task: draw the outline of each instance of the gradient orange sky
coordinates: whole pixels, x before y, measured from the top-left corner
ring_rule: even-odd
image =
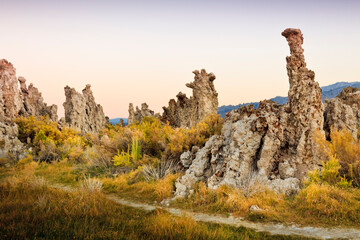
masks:
[[[138,105],[146,101],[152,110],[162,113],[162,107],[180,91],[191,94],[184,84],[193,80],[192,70],[204,68],[216,75],[215,86],[219,94],[219,105],[235,104],[261,100],[277,96],[287,96],[288,82],[285,57],[289,55],[289,50],[285,39],[281,36],[281,32],[288,27],[301,28],[305,38],[304,49],[308,68],[316,72],[316,80],[322,86],[341,81],[360,81],[360,1],[305,0],[301,1],[274,0],[270,1],[233,1],[227,0],[187,1],[137,1],[96,1],[92,0],[82,1],[56,1],[46,0],[6,1],[0,0],[2,24],[0,42],[0,58],[4,58],[13,63],[17,70],[17,75],[26,77],[28,83],[32,82],[41,91],[46,103],[59,105],[59,115],[63,116],[64,88],[67,84],[81,91],[87,83],[91,83],[96,101],[102,105],[106,114],[111,118],[128,116],[128,102]]]

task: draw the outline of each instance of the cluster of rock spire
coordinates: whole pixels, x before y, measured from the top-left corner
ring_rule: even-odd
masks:
[[[186,195],[191,187],[198,181],[205,181],[209,187],[214,189],[224,184],[236,187],[244,186],[252,178],[278,192],[291,194],[299,190],[301,181],[308,171],[319,167],[321,163],[316,152],[317,147],[314,138],[314,134],[317,130],[320,136],[329,136],[331,127],[338,129],[347,128],[356,137],[359,121],[360,93],[359,89],[348,88],[343,90],[336,98],[328,100],[323,105],[321,90],[318,83],[314,80],[315,75],[313,71],[307,69],[302,47],[303,41],[303,35],[299,29],[286,29],[282,34],[288,42],[290,49],[290,56],[286,57],[290,89],[288,93],[289,101],[286,105],[280,105],[274,102],[266,100],[261,102],[258,109],[254,109],[252,105],[241,107],[237,110],[229,112],[226,116],[221,135],[212,137],[201,150],[196,148],[184,153],[181,157],[183,164],[187,169],[185,175],[179,178],[176,183],[176,196],[181,197]]]
[[[22,116],[26,117],[31,116],[39,117],[46,116],[54,122],[58,121],[57,106],[55,105],[48,106],[44,101],[41,92],[31,84],[27,87],[26,83],[26,79],[22,77],[16,78],[16,70],[11,63],[4,59],[0,61],[0,158],[6,156],[21,157],[24,153],[24,146],[18,139],[18,130],[17,126],[13,121],[14,119]],[[95,133],[104,128],[107,122],[106,118],[100,105],[96,103],[89,85],[87,85],[82,94],[76,92],[75,89],[71,89],[66,85],[65,90],[66,100],[64,104],[65,112],[65,117],[59,121],[60,124],[77,129],[83,134],[90,133]]]

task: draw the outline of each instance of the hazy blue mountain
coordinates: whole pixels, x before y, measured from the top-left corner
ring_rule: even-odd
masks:
[[[111,124],[115,125],[116,124],[120,122],[120,119],[123,119],[126,126],[127,124],[127,118],[113,118],[115,119],[111,119],[109,120]]]
[[[360,89],[360,82],[337,82],[337,83],[330,85],[322,87],[322,100],[333,98],[337,96],[342,90],[343,88],[351,86],[351,87],[355,87]],[[219,114],[224,118],[226,113],[232,110],[240,108],[238,107],[252,104],[256,108],[258,108],[259,104],[259,102],[253,102],[251,103],[246,103],[235,105],[228,105],[220,106],[218,109],[218,114]],[[288,97],[284,97],[279,96],[269,99],[271,100],[282,105],[288,102]]]

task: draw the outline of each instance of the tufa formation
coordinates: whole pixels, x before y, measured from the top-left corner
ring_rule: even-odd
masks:
[[[22,77],[16,78],[16,71],[12,64],[4,59],[0,61],[0,152],[0,158],[9,156],[15,158],[23,157],[25,147],[18,139],[18,130],[17,126],[13,121],[15,118],[23,116],[25,117],[32,116],[38,117],[43,116],[48,116],[50,120],[56,122],[58,118],[56,105],[47,106],[43,99],[42,95],[36,87],[31,84],[27,87],[25,78]],[[107,121],[104,115],[102,107],[96,103],[89,85],[87,85],[82,94],[77,93],[75,90],[65,86],[66,103],[64,103],[65,111],[65,118],[59,122],[80,130],[83,134],[88,133],[95,133],[105,126]]]
[[[12,121],[16,118],[22,116],[33,116],[37,117],[44,116],[48,116],[52,121],[57,121],[57,105],[48,106],[43,100],[41,93],[31,84],[27,89],[26,80],[22,77],[16,78],[16,70],[11,63],[4,59],[0,60],[0,61],[0,139],[0,158],[8,156],[14,158],[18,158],[24,155],[24,146],[18,139],[18,130],[17,125]],[[19,88],[18,81],[20,84],[20,90]]]
[[[135,111],[132,103],[130,103],[128,113],[129,111],[128,124],[130,125],[136,122],[141,122],[144,117],[146,117],[155,116],[154,111],[153,111],[148,108],[148,104],[144,103],[141,104],[141,109],[138,108],[138,106],[136,106],[136,111]]]
[[[57,112],[57,105],[53,105],[49,106],[43,101],[42,95],[38,90],[36,87],[34,87],[32,83],[27,88],[26,83],[26,79],[22,77],[19,77],[20,87],[23,98],[24,114],[24,116],[48,116],[50,120],[54,121],[55,123],[58,119]]]
[[[327,139],[330,140],[330,134],[331,128],[338,130],[345,129],[350,132],[351,132],[354,138],[357,138],[358,132],[359,127],[360,129],[360,90],[352,87],[348,87],[343,89],[341,93],[335,98],[325,100],[324,125],[325,134]]]
[[[82,134],[91,133],[91,134],[99,132],[103,128],[107,125],[107,119],[104,114],[102,106],[100,104],[96,104],[93,94],[91,90],[91,85],[88,84],[82,91],[82,94],[78,93],[75,89],[68,86],[64,88],[65,92],[66,100],[63,104],[65,112],[65,119],[62,119],[61,122],[68,126],[79,130]]]
[[[300,189],[300,181],[308,171],[319,165],[314,150],[316,146],[312,136],[316,130],[323,136],[323,117],[324,107],[321,100],[321,90],[318,83],[314,81],[314,72],[306,68],[302,45],[303,41],[303,35],[299,29],[286,29],[282,34],[288,42],[290,49],[290,56],[286,58],[290,88],[288,93],[289,103],[284,105],[280,105],[271,101],[261,101],[258,109],[254,109],[252,105],[241,107],[237,110],[229,112],[226,116],[221,135],[211,137],[201,150],[184,153],[181,157],[184,166],[189,166],[184,176],[180,177],[176,183],[176,197],[184,197],[197,181],[205,181],[209,188],[215,189],[224,184],[240,188],[248,183],[250,179],[255,179],[273,190],[290,195]]]
[[[37,117],[44,116],[49,116],[50,120],[57,121],[57,105],[48,106],[44,101],[40,92],[31,84],[27,88],[25,78],[19,77],[17,81],[16,76],[16,71],[12,64],[4,59],[0,61],[0,103],[2,107],[0,109],[0,122],[10,122],[16,118],[20,116],[33,116]],[[20,84],[20,90],[18,89]]]
[[[168,107],[163,107],[164,112],[162,116],[162,122],[168,122],[172,127],[190,128],[194,126],[198,123],[202,121],[207,115],[212,114],[217,114],[218,102],[218,94],[215,89],[213,81],[214,81],[216,77],[213,73],[207,73],[203,68],[200,73],[198,70],[192,71],[195,75],[193,82],[186,84],[187,87],[193,89],[193,96],[187,99],[186,95],[180,92],[177,96],[177,101],[170,99]]]

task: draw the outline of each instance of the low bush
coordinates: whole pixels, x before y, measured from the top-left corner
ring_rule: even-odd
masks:
[[[314,170],[308,173],[308,179],[304,181],[306,182],[304,183],[308,185],[312,183],[323,183],[328,184],[342,188],[346,189],[351,187],[351,179],[349,183],[345,177],[341,177],[339,173],[339,169],[341,168],[339,162],[339,160],[332,156],[331,155],[327,161],[322,163],[323,167],[321,170],[317,169]]]
[[[37,120],[33,115],[27,118],[23,117],[14,120],[19,129],[19,139],[24,143],[28,144],[32,149],[32,154],[35,160],[46,161],[48,162],[67,158],[71,161],[76,162],[82,162],[87,160],[84,157],[84,150],[88,142],[75,131],[69,128],[64,127],[60,130],[56,122],[50,121],[48,117],[41,117]]]
[[[141,123],[137,123],[124,127],[119,125],[113,126],[109,126],[101,132],[99,139],[95,137],[91,140],[93,146],[98,146],[103,155],[110,156],[114,161],[114,165],[120,167],[127,167],[134,169],[148,163],[153,166],[158,163],[153,159],[161,159],[162,163],[171,162],[176,165],[179,163],[180,155],[185,151],[189,150],[194,146],[202,147],[210,137],[216,134],[220,134],[223,123],[223,119],[218,115],[210,115],[196,126],[190,129],[172,128],[167,124],[161,123],[160,119],[153,117],[145,117]]]
[[[351,183],[355,187],[360,187],[360,143],[358,139],[354,138],[352,134],[345,129],[341,130],[337,130],[331,129],[330,137],[331,141],[327,141],[323,138],[317,136],[317,141],[322,154],[324,157],[324,170],[328,172],[321,174],[323,180],[331,183],[340,181],[343,186],[348,184],[345,182]],[[327,161],[329,161],[328,165],[325,165]]]

